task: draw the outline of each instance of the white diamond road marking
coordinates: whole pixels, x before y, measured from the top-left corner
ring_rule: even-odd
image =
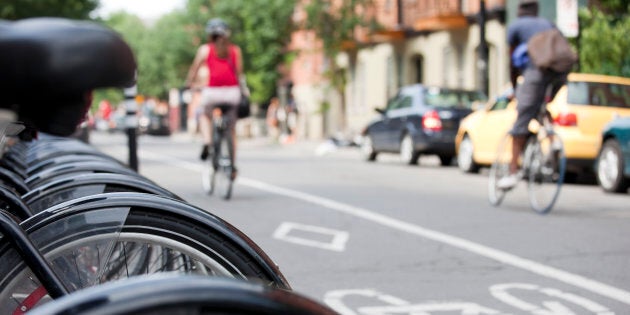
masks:
[[[341,252],[345,250],[345,245],[349,237],[349,233],[341,231],[320,227],[288,222],[283,222],[276,230],[273,235],[274,238],[301,245],[314,247],[328,250]],[[320,234],[325,237],[330,237],[330,241],[326,242],[318,240],[309,239],[291,234],[293,232],[301,232],[299,231]]]

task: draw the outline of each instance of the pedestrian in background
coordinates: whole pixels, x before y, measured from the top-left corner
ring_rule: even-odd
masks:
[[[273,97],[270,101],[266,114],[266,119],[267,131],[269,136],[273,142],[277,142],[279,138],[280,134],[279,122],[278,117],[278,111],[280,107],[280,103],[278,97]]]

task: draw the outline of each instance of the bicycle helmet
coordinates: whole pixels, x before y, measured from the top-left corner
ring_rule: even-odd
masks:
[[[223,20],[218,18],[213,18],[215,19],[212,19],[207,22],[205,30],[208,35],[217,35],[227,37],[230,35],[230,30],[228,25]]]

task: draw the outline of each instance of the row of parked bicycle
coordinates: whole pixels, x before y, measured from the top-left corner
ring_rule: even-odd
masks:
[[[131,50],[116,33],[95,24],[58,19],[42,18],[0,23],[0,85],[6,93],[0,95],[0,233],[0,314],[161,314],[191,313],[198,314],[330,314],[335,313],[322,304],[294,292],[276,264],[248,237],[233,226],[205,209],[193,206],[174,194],[85,143],[66,137],[74,131],[89,104],[87,93],[95,88],[131,86],[135,80],[135,62]]]

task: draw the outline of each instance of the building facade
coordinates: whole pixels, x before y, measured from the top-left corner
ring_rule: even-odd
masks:
[[[400,86],[417,83],[445,87],[484,90],[487,81],[488,96],[492,96],[503,91],[509,83],[509,48],[506,41],[507,22],[514,14],[518,0],[485,0],[485,35],[487,46],[487,64],[480,54],[481,35],[480,20],[480,0],[374,0],[373,16],[382,28],[371,35],[358,30],[359,43],[333,60],[326,60],[319,50],[320,44],[312,32],[301,30],[293,34],[291,48],[299,53],[290,70],[291,79],[294,83],[293,93],[302,114],[299,136],[314,139],[340,134],[349,137],[360,133],[362,129],[376,114],[374,109],[384,107],[388,99],[394,96]],[[347,83],[344,95],[337,95],[327,84],[322,75],[328,62],[335,62],[346,71]],[[555,1],[542,1],[541,15],[548,16],[551,8],[555,8]],[[296,23],[305,17],[298,7],[294,16]],[[345,116],[340,110],[341,97],[345,97]],[[484,76],[481,69],[488,69]]]

